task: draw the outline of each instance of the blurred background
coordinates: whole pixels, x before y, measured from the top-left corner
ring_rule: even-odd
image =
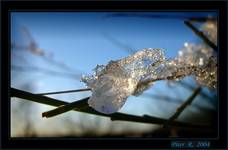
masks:
[[[110,60],[116,60],[130,55],[145,48],[161,48],[165,50],[165,54],[167,58],[173,58],[177,56],[180,49],[187,43],[198,43],[203,41],[197,36],[184,24],[184,20],[194,17],[196,18],[209,17],[217,17],[217,12],[105,12],[11,12],[11,87],[34,93],[39,93],[59,91],[86,88],[85,84],[80,81],[81,76],[91,74],[97,64],[102,64],[106,65]],[[108,118],[89,114],[72,111],[62,114],[52,118],[42,118],[42,113],[49,110],[53,109],[54,107],[28,101],[16,98],[11,98],[11,137],[104,137],[108,136],[129,137],[142,137],[199,136],[216,136],[217,132],[215,129],[212,134],[184,129],[174,129],[168,132],[159,125],[138,123],[122,121],[112,121]],[[185,77],[183,80],[174,82],[158,81],[148,90],[138,97],[130,96],[119,112],[141,116],[145,114],[161,118],[167,119],[173,115],[178,107],[189,97],[197,86],[195,80],[191,77]],[[202,91],[195,99],[191,105],[185,109],[178,119],[178,121],[210,125],[211,124],[217,124],[217,92],[204,87]],[[90,91],[85,92],[60,94],[48,96],[67,102],[72,102],[91,95]],[[200,26],[201,22],[195,25]]]

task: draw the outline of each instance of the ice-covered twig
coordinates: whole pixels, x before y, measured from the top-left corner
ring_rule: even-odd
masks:
[[[90,76],[86,76],[82,77],[82,81],[85,82],[88,87],[92,89],[92,95],[88,102],[91,107],[98,111],[103,113],[110,114],[115,112],[119,110],[124,104],[129,96],[132,95],[136,96],[141,94],[141,93],[149,88],[153,85],[155,81],[164,80],[178,80],[187,76],[194,76],[197,82],[201,85],[206,86],[210,88],[216,88],[217,84],[217,59],[207,46],[201,45],[185,44],[185,47],[179,52],[179,56],[173,59],[167,59],[165,58],[163,50],[159,49],[155,49],[147,48],[137,52],[132,55],[116,61],[111,61],[106,65],[98,65],[95,69],[94,75]]]
[[[88,87],[92,89],[92,95],[88,102],[91,107],[100,112],[109,114],[115,112],[122,107],[126,100],[130,95],[138,95],[151,86],[152,83],[138,84],[149,79],[155,79],[159,78],[158,75],[162,68],[161,64],[164,63],[165,59],[162,49],[152,49],[148,48],[150,49],[145,49],[136,53],[132,55],[116,61],[110,61],[107,66],[102,65],[98,65],[95,69],[94,75],[90,76],[86,76],[82,77],[82,81],[86,83]]]
[[[72,110],[78,105],[77,101],[75,102],[73,102],[66,105],[63,105],[54,109],[43,113],[42,116],[45,117],[52,117],[66,112]],[[54,94],[69,93],[74,92],[87,91],[92,89],[87,88],[85,89],[72,90],[66,91],[60,91],[56,92],[46,93],[36,94],[39,95],[45,95]],[[90,97],[85,98],[87,99]],[[158,98],[161,99],[161,97]],[[155,82],[154,80],[153,82]],[[166,98],[168,98],[167,96]],[[173,99],[172,101],[174,101]]]

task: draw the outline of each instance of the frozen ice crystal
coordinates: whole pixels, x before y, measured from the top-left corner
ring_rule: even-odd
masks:
[[[193,76],[198,84],[208,87],[210,89],[216,89],[217,85],[217,59],[216,55],[212,49],[206,45],[201,43],[199,44],[195,44],[185,43],[183,48],[178,52],[179,56],[173,59],[169,60],[166,61],[163,68],[159,75],[161,78],[169,80],[178,80],[186,76]]]
[[[90,76],[83,76],[82,81],[86,83],[86,85],[92,89],[92,95],[88,102],[89,105],[99,112],[107,114],[113,113],[119,110],[124,104],[129,96],[132,95],[138,96],[144,91],[153,85],[153,82],[159,80],[173,80],[177,81],[186,76],[193,75],[197,83],[203,86],[207,86],[208,88],[215,89],[217,85],[217,58],[214,53],[213,50],[204,44],[195,44],[185,43],[184,48],[179,51],[179,56],[173,59],[166,59],[162,49],[152,49],[150,48],[139,51],[132,55],[119,60],[114,61],[110,61],[107,65],[97,65],[94,70],[94,74]]]
[[[92,88],[92,95],[87,103],[96,110],[102,113],[109,114],[113,113],[119,110],[123,105],[127,99],[130,95],[138,95],[151,86],[152,84],[150,83],[142,85],[139,88],[138,83],[149,78],[156,78],[159,70],[157,67],[164,63],[165,59],[162,49],[148,49],[144,49],[141,51],[139,51],[132,55],[116,61],[110,61],[107,66],[99,65],[94,69],[94,74],[91,76],[83,76],[82,81],[86,83],[88,87]]]
[[[203,86],[206,86],[211,89],[215,89],[217,86],[217,58],[215,52],[208,46],[205,44],[201,43],[199,44],[188,44],[188,46],[186,46],[181,50],[183,54],[183,55],[178,57],[179,65],[182,66],[191,66],[190,73],[190,74],[194,75],[195,78],[197,83]]]

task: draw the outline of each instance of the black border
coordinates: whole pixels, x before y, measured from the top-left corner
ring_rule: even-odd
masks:
[[[227,148],[226,141],[227,143],[227,84],[227,69],[227,47],[227,2],[223,1],[130,1],[58,1],[1,1],[1,70],[2,75],[1,78],[1,119],[1,147],[4,148],[88,148],[123,148],[140,149],[144,148],[148,149],[157,148],[155,149],[170,148],[171,141],[166,139],[165,140],[137,139],[101,139],[97,138],[93,139],[79,139],[75,140],[64,138],[10,138],[9,131],[10,126],[9,121],[10,116],[9,113],[9,91],[10,86],[9,81],[10,77],[9,70],[10,62],[9,58],[10,46],[10,38],[9,15],[8,11],[85,11],[136,11],[140,10],[149,11],[149,10],[154,11],[158,10],[171,11],[176,10],[180,11],[193,10],[199,10],[203,11],[212,10],[219,10],[219,43],[218,43],[220,51],[219,56],[219,114],[224,114],[219,116],[219,138],[214,140],[207,140],[211,142],[211,148]],[[185,141],[187,140],[178,139],[178,141]]]

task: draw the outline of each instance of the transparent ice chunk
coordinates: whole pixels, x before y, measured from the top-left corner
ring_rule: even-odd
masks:
[[[153,84],[146,84],[142,86],[138,87],[138,83],[146,79],[154,77],[157,75],[156,68],[164,62],[165,58],[162,49],[148,49],[144,49],[128,57],[115,61],[110,61],[107,66],[99,65],[94,69],[94,74],[91,76],[86,76],[82,77],[82,81],[86,83],[86,85],[92,89],[92,95],[88,101],[89,105],[99,112],[107,114],[113,113],[119,110],[123,106],[127,99],[131,95],[138,95],[151,86]]]
[[[173,59],[167,60],[164,64],[164,66],[159,74],[160,78],[166,79],[169,80],[178,80],[186,76],[188,76],[192,75],[195,79],[196,81],[199,85],[208,87],[210,89],[216,89],[217,85],[217,58],[215,52],[210,47],[205,44],[201,43],[199,44],[195,44],[185,43],[183,48],[178,52],[179,56]]]
[[[206,44],[201,43],[199,44],[189,44],[186,46],[181,50],[182,54],[182,55],[178,57],[178,62],[179,66],[185,66],[186,68],[188,67],[189,76],[190,75],[194,75],[196,82],[201,85],[204,86],[208,87],[210,89],[216,89],[217,85],[217,58],[216,54],[213,49],[206,45]]]
[[[193,44],[185,43],[185,47],[179,52],[179,56],[173,59],[165,59],[164,53],[162,49],[152,49],[150,48],[139,51],[132,55],[116,61],[111,61],[106,65],[97,65],[94,70],[94,74],[90,76],[83,76],[82,81],[86,83],[86,85],[92,89],[92,95],[88,101],[88,104],[93,108],[99,112],[107,114],[113,113],[119,110],[124,104],[129,96],[132,95],[138,96],[139,95],[153,85],[153,82],[159,80],[174,80],[176,81],[186,76],[193,75],[198,83],[209,88],[215,89],[217,85],[217,59],[214,55],[213,50],[202,44],[195,45]]]

